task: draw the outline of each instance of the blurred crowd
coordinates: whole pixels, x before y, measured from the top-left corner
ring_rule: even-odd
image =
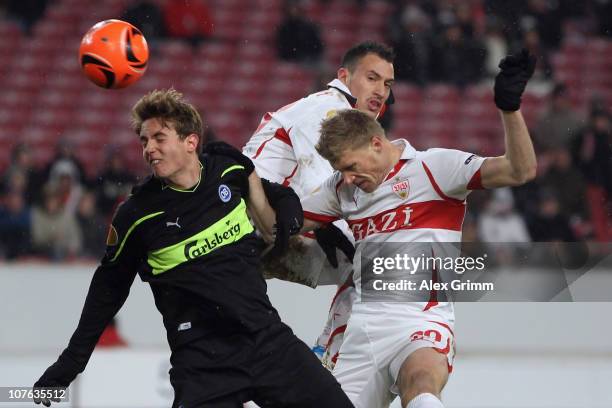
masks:
[[[609,100],[594,97],[585,111],[572,105],[565,85],[557,80],[550,59],[562,44],[568,30],[578,30],[587,36],[612,37],[612,0],[522,0],[514,1],[492,0],[395,0],[390,2],[393,9],[386,28],[386,41],[396,49],[395,79],[423,87],[435,82],[449,83],[461,88],[494,76],[500,58],[524,46],[539,57],[534,81],[544,84],[548,99],[542,114],[530,129],[538,155],[538,178],[521,188],[472,193],[463,232],[466,241],[520,242],[597,240],[603,242],[612,241],[612,130]],[[103,251],[107,226],[118,203],[126,197],[138,178],[127,170],[120,149],[108,148],[104,167],[95,177],[88,177],[76,151],[67,139],[57,146],[56,156],[42,168],[33,165],[36,145],[17,144],[13,149],[10,166],[0,173],[0,260],[35,256],[59,260],[83,257],[99,258]],[[204,41],[215,39],[213,16],[205,1],[172,0],[158,1],[129,1],[122,17],[140,27],[152,44],[169,37],[180,38],[195,46]],[[321,26],[305,14],[305,1],[289,0],[283,4],[283,15],[274,35],[278,58],[326,73],[316,77],[326,83],[329,67],[324,67],[325,44]],[[43,13],[48,1],[0,0],[0,10],[21,20],[26,33]],[[364,6],[368,0],[343,0]],[[331,1],[311,0],[324,7]]]
[[[536,126],[530,130],[536,149],[538,161],[538,175],[534,181],[515,189],[501,189],[490,192],[475,192],[469,197],[468,216],[463,228],[467,232],[465,239],[469,241],[504,242],[538,242],[553,241],[570,242],[587,240],[591,241],[608,242],[612,240],[612,127],[611,116],[602,101],[596,98],[592,100],[588,116],[583,118],[571,108],[564,84],[557,84],[550,95],[548,104],[538,120]]]
[[[17,144],[12,151],[10,166],[0,176],[0,257],[11,259],[26,256],[38,256],[55,260],[73,259],[77,257],[99,258],[104,250],[107,229],[116,206],[127,197],[136,181],[136,177],[126,169],[120,149],[109,148],[103,170],[93,178],[88,178],[83,165],[69,140],[58,143],[55,157],[43,168],[34,166],[32,147],[25,144]]]

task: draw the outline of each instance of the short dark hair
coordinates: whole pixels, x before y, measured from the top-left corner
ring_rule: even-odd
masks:
[[[180,139],[184,139],[191,134],[196,134],[199,138],[197,149],[197,154],[201,153],[204,142],[203,135],[203,123],[200,115],[192,105],[184,101],[182,94],[171,87],[170,89],[156,90],[150,92],[144,96],[136,103],[132,109],[132,129],[139,135],[144,121],[153,118],[159,118],[164,125],[166,121],[172,123]]]
[[[336,112],[336,114],[322,121],[319,141],[315,147],[318,153],[332,164],[336,163],[346,150],[360,148],[369,144],[374,136],[380,136],[385,137],[384,129],[381,126],[375,119],[356,109],[347,109]]]
[[[348,69],[349,71],[353,72],[359,60],[368,54],[372,53],[393,64],[395,57],[394,49],[384,44],[372,41],[365,41],[350,48],[344,55],[342,59],[341,66]]]

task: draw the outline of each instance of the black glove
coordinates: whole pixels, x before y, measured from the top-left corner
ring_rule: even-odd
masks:
[[[326,226],[315,230],[314,232],[317,242],[324,252],[329,262],[334,268],[338,268],[338,263],[336,251],[336,248],[340,249],[352,263],[355,253],[355,248],[351,242],[342,231],[333,224],[331,223]]]
[[[54,364],[50,366],[33,386],[34,390],[46,390],[50,388],[67,388],[74,379],[82,370],[81,366],[63,353]],[[34,397],[34,401],[37,405],[41,403],[48,408],[51,404],[51,401],[56,402],[60,402],[60,398],[39,398]],[[44,397],[44,392],[40,394]]]
[[[261,179],[263,188],[269,203],[276,213],[275,236],[275,243],[270,255],[276,256],[281,255],[287,250],[289,243],[289,236],[297,234],[301,230],[304,221],[303,214],[303,210],[299,198],[292,188],[281,185],[277,183],[273,183],[265,179]]]
[[[501,60],[499,67],[501,70],[497,75],[495,79],[494,92],[494,101],[498,108],[504,111],[517,111],[520,107],[521,101],[521,97],[528,81],[534,73],[536,62],[536,57],[532,55],[524,48],[520,53],[507,56]]]
[[[251,159],[244,155],[241,151],[227,143],[220,141],[217,141],[208,143],[204,146],[203,153],[222,155],[227,156],[233,159],[245,168],[245,171],[248,176],[254,171],[255,167]]]

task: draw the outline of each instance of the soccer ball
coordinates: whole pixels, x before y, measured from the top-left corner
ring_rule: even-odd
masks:
[[[79,60],[83,71],[87,78],[100,87],[117,89],[126,87],[136,82],[144,73],[146,69],[149,55],[148,45],[144,36],[136,27],[124,21],[113,19],[99,22],[89,29],[82,39],[79,50]]]

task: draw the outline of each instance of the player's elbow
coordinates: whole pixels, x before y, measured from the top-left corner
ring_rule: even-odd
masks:
[[[533,165],[534,166],[529,166],[524,168],[519,171],[515,172],[513,179],[513,186],[519,186],[527,183],[535,179],[537,174],[537,166]]]

